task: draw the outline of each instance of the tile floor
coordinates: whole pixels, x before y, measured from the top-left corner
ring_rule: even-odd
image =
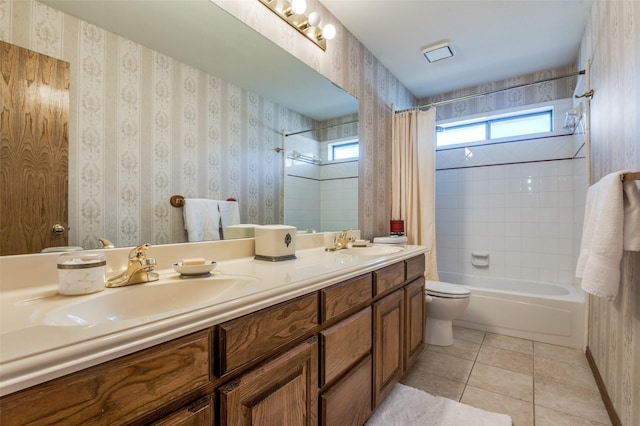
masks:
[[[432,394],[445,397],[486,410],[510,415],[515,426],[611,425],[610,421],[585,355],[579,350],[454,326],[454,345],[449,347],[428,346],[412,368],[402,380],[403,384],[424,390]]]

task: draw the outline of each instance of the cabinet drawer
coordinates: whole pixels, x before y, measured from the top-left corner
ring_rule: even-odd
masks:
[[[375,297],[393,288],[402,284],[405,280],[405,267],[404,262],[397,263],[373,272]]]
[[[317,292],[313,294],[301,297],[221,324],[217,326],[216,341],[217,348],[216,357],[216,375],[220,376],[251,361],[255,360],[275,349],[284,345],[303,335],[318,325],[318,299]]]
[[[370,300],[372,296],[372,278],[370,273],[326,288],[320,291],[321,303],[321,316],[322,322],[329,320],[349,310]]]
[[[188,336],[58,379],[42,384],[3,398],[0,423],[4,425],[31,424],[103,424],[115,425],[127,423],[151,412],[179,397],[208,383],[210,368],[209,362],[210,332],[206,331]]]
[[[409,259],[405,260],[406,268],[406,280],[409,281],[421,276],[424,276],[425,268],[425,255],[420,255]]]
[[[340,425],[343,426],[359,426],[364,424],[371,414],[372,410],[372,359],[370,354],[363,360],[339,382],[321,395],[321,425],[326,426]]]
[[[370,352],[372,344],[372,329],[371,325],[372,319],[371,308],[368,307],[320,333],[322,358],[321,367],[321,386],[325,385],[341,374],[366,354]]]
[[[213,407],[212,396],[206,396],[183,408],[165,417],[159,421],[151,423],[151,426],[209,426],[213,424],[214,415],[213,414]]]

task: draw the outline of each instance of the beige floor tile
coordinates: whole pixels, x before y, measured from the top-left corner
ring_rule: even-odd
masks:
[[[514,426],[534,426],[534,421],[533,404],[504,395],[467,385],[462,397],[461,402],[475,407],[489,411],[506,414],[511,416]]]
[[[479,330],[471,329],[463,327],[457,326],[453,326],[453,332],[454,338],[464,340],[475,343],[482,344],[485,336],[486,332]]]
[[[585,368],[589,368],[586,356],[582,351],[578,349],[570,348],[549,344],[537,342],[534,342],[534,359],[542,358],[545,359],[550,359],[578,365]]]
[[[473,366],[473,361],[466,360],[448,355],[426,349],[415,362],[418,366],[428,373],[440,376],[456,381],[466,383]]]
[[[473,367],[469,378],[468,385],[509,396],[532,403],[533,401],[533,376],[479,363],[476,363]]]
[[[472,361],[475,361],[481,346],[479,343],[476,343],[454,337],[454,341],[452,346],[440,346],[428,345],[429,350],[464,359]]]
[[[576,426],[578,425],[583,426],[607,426],[612,424],[610,422],[602,423],[574,416],[544,407],[538,405],[534,407],[535,415],[535,426]]]
[[[590,368],[581,366],[577,364],[536,357],[534,364],[534,382],[539,379],[544,379],[580,387],[593,391],[597,391],[597,385]]]
[[[553,409],[571,415],[602,423],[607,424],[609,418],[598,390],[590,390],[580,387],[556,382],[551,380],[539,378],[535,383],[535,401],[536,407],[540,406]]]
[[[529,340],[508,336],[491,333],[487,333],[484,340],[483,345],[487,345],[503,349],[511,350],[521,352],[528,354],[533,354],[533,342]]]
[[[533,355],[511,350],[503,349],[487,345],[483,345],[476,360],[477,362],[498,367],[517,372],[529,375],[533,375],[533,369],[534,365],[533,360]]]
[[[419,369],[412,369],[402,378],[401,383],[411,387],[423,390],[433,395],[441,396],[447,398],[457,401],[460,401],[465,385],[465,383],[448,379],[444,377],[431,374]]]

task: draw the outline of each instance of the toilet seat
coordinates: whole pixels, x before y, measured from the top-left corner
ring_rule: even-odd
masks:
[[[425,288],[427,294],[431,296],[436,297],[455,299],[462,299],[470,297],[470,293],[471,293],[469,289],[461,285],[437,281],[426,281]]]

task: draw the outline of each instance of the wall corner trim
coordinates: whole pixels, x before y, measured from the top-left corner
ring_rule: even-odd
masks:
[[[610,398],[607,390],[603,380],[600,374],[594,358],[590,350],[589,346],[587,346],[585,353],[588,363],[591,369],[602,399],[610,419],[613,426],[622,426],[620,419]]]

